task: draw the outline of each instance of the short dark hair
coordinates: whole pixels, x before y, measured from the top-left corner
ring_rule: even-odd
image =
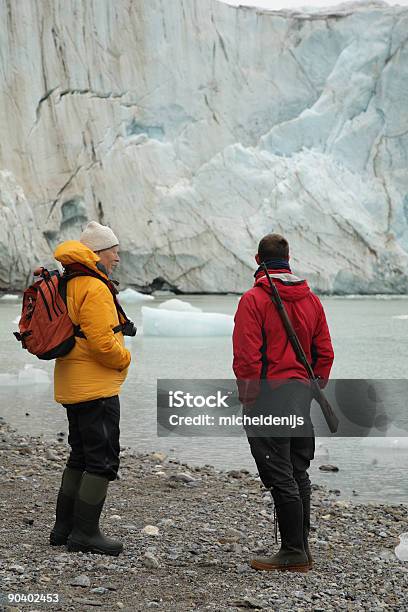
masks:
[[[260,240],[258,247],[258,255],[261,262],[265,262],[271,259],[282,259],[289,260],[289,242],[281,235],[272,233],[265,236]]]

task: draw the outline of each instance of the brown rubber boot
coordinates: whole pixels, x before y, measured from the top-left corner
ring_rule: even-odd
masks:
[[[276,507],[280,534],[281,534],[281,547],[278,553],[270,557],[261,557],[252,559],[250,563],[251,567],[257,570],[276,571],[307,572],[310,568],[309,560],[304,548],[303,537],[303,509],[302,502],[298,500]]]

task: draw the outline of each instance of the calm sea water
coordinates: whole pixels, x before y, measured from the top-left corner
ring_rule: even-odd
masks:
[[[209,463],[220,469],[246,468],[256,470],[245,438],[158,438],[156,434],[156,378],[231,378],[232,347],[230,337],[172,338],[155,338],[139,335],[131,341],[133,360],[121,397],[122,412],[121,443],[142,450],[163,450],[173,457],[192,464]],[[323,298],[335,350],[335,364],[332,372],[333,378],[406,378],[408,362],[408,300],[396,297],[384,299],[368,298]],[[317,455],[311,469],[312,480],[340,490],[343,497],[354,497],[355,501],[408,502],[408,446],[406,437],[396,449],[391,439],[339,439],[319,438],[317,442]],[[45,371],[52,377],[53,364],[40,361],[23,351],[10,333],[17,328],[13,322],[19,313],[21,305],[0,302],[0,415],[22,432],[34,435],[39,434],[55,439],[56,432],[67,431],[64,409],[53,401],[51,384],[33,384],[29,374],[16,385],[16,374],[28,364]],[[238,300],[238,296],[188,296],[184,299],[208,312],[234,313]],[[128,305],[126,309],[139,328],[142,324],[140,305]],[[333,463],[339,467],[338,473],[324,473],[317,470],[321,463]],[[167,298],[158,298],[147,306],[156,306]]]

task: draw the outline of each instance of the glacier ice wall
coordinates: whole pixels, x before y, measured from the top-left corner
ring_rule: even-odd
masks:
[[[2,38],[0,60],[3,82],[0,109],[0,248],[0,288],[22,288],[34,261],[49,261],[53,246],[63,239],[76,238],[87,220],[96,219],[111,226],[121,239],[121,281],[138,288],[166,283],[184,292],[244,291],[250,283],[257,241],[270,230],[284,233],[291,241],[293,270],[308,277],[316,289],[329,292],[405,292],[408,288],[408,173],[408,10],[377,2],[312,12],[270,11],[228,6],[215,0],[46,0],[14,3],[0,0]]]

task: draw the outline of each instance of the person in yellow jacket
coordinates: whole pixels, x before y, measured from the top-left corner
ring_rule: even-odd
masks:
[[[109,276],[120,260],[118,250],[118,239],[110,228],[93,221],[86,226],[79,240],[61,243],[55,250],[55,257],[68,272],[71,266],[81,264],[94,275],[76,276],[67,283],[67,306],[69,315],[74,325],[79,326],[82,337],[77,337],[74,348],[67,355],[56,360],[54,379],[55,399],[66,408],[69,426],[68,440],[71,450],[63,475],[57,501],[56,521],[50,535],[50,545],[69,545],[67,550],[117,555],[123,550],[123,544],[103,535],[99,528],[99,520],[106,496],[109,482],[116,479],[119,466],[119,428],[120,414],[119,393],[126,376],[131,359],[130,352],[125,348],[123,333],[114,329],[121,323],[109,283]]]

